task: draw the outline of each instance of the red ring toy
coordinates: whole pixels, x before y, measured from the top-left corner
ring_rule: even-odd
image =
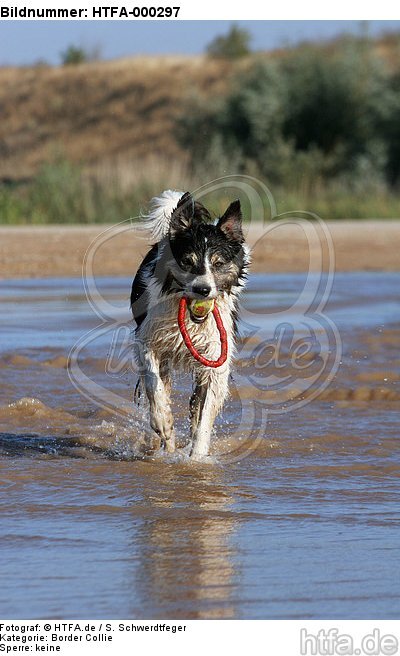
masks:
[[[215,303],[212,312],[220,336],[221,350],[220,357],[215,361],[207,359],[198,352],[194,346],[185,323],[185,316],[187,305],[187,299],[182,297],[179,304],[178,317],[178,325],[184,342],[190,352],[196,360],[205,366],[213,368],[217,368],[226,362],[228,353],[227,334],[222,321],[217,305]]]

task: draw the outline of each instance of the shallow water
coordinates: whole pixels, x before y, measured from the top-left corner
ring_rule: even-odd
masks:
[[[241,332],[247,337],[240,349],[232,386],[235,391],[218,423],[210,460],[198,464],[187,460],[187,414],[188,382],[179,378],[174,406],[181,448],[176,456],[167,457],[158,451],[144,454],[144,438],[147,428],[146,408],[131,404],[136,379],[127,361],[119,368],[113,343],[114,328],[95,332],[81,350],[81,365],[86,375],[106,392],[102,406],[81,395],[68,378],[67,355],[75,342],[102,322],[88,305],[80,280],[7,281],[1,284],[0,369],[0,500],[1,506],[0,615],[4,617],[219,618],[399,618],[400,608],[398,555],[399,545],[399,437],[400,307],[398,303],[399,274],[375,273],[337,274],[325,313],[329,319],[317,319],[305,307],[322,298],[324,283],[304,295],[301,307],[293,307],[307,281],[303,275],[256,275],[251,278]],[[101,279],[99,285],[104,298],[114,306],[114,319],[120,328],[128,319],[129,279]],[[300,351],[301,368],[294,367],[293,344],[304,337],[310,324],[314,331],[310,352]],[[309,375],[325,357],[331,380],[326,389]],[[254,433],[253,399],[266,402],[265,423]],[[339,328],[343,351],[336,374],[332,363],[336,348],[331,321]],[[113,397],[131,408],[131,418],[113,408]]]

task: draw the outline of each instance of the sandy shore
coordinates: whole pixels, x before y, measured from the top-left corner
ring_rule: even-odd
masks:
[[[266,231],[259,225],[252,225],[248,230],[247,238],[253,249],[252,271],[295,272],[310,269],[328,269],[333,252],[337,271],[366,270],[400,270],[400,221],[371,220],[367,221],[334,221],[326,223],[328,234],[316,224],[295,225],[270,224]],[[148,246],[146,239],[128,226],[117,229],[101,225],[86,226],[42,226],[0,227],[0,277],[4,279],[19,278],[81,276],[82,263],[87,250],[96,275],[133,275]]]

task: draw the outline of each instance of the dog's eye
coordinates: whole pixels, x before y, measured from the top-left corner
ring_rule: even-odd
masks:
[[[215,269],[220,269],[224,266],[225,262],[222,260],[218,260],[214,262],[213,265]]]
[[[181,260],[181,266],[185,268],[193,265],[193,258],[190,256],[184,256]]]

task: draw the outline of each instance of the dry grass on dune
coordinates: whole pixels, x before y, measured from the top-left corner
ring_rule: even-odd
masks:
[[[0,179],[19,180],[32,177],[43,162],[52,158],[61,150],[64,157],[76,162],[94,163],[112,160],[116,155],[140,158],[159,153],[172,157],[179,151],[172,129],[183,99],[192,91],[211,94],[224,92],[233,65],[228,62],[208,61],[206,66],[202,57],[145,57],[106,62],[97,62],[65,67],[0,68]]]
[[[398,174],[397,157],[391,154],[390,146],[397,148],[395,71],[399,69],[399,34],[376,39],[347,37],[326,43],[311,43],[265,53],[260,52],[236,61],[217,60],[202,56],[137,57],[105,62],[91,62],[66,66],[0,67],[0,225],[115,223],[138,214],[144,203],[163,188],[197,189],[210,180],[236,172],[253,175],[267,184],[276,198],[278,213],[309,209],[326,219],[398,217],[400,205],[399,189],[393,182]],[[321,106],[320,93],[327,94],[329,107],[340,106],[343,90],[337,95],[337,70],[349,72],[345,97],[352,96],[347,122],[331,126],[341,148],[325,148],[323,135],[313,130]],[[366,118],[361,110],[364,95],[353,97],[349,90],[358,84],[358,71],[378,53],[386,78],[374,74],[368,83],[385,90]],[[381,116],[381,98],[385,99],[390,116],[382,133],[377,136],[377,115]],[[297,122],[304,127],[303,109],[309,119],[304,144],[296,147]],[[219,194],[212,209],[218,213],[228,201]],[[314,72],[314,61],[325,62],[320,71]],[[310,90],[309,79],[316,78],[317,86]],[[299,107],[300,114],[292,115],[291,107]],[[267,129],[260,119],[266,114]],[[341,60],[339,70],[331,63]],[[312,108],[301,104],[302,97]],[[387,163],[381,155],[388,152]],[[347,124],[356,126],[349,132]]]
[[[198,94],[205,95],[213,102],[228,90],[232,79],[239,71],[247,70],[257,60],[273,59],[281,60],[298,52],[307,51],[320,58],[346,49],[346,37],[326,43],[305,44],[292,48],[283,48],[270,52],[261,52],[239,60],[229,61],[201,56],[143,56],[110,61],[90,62],[72,66],[51,67],[46,65],[27,67],[0,67],[0,181],[19,181],[34,178],[42,165],[60,155],[73,163],[83,163],[85,167],[110,163],[114,165],[115,158],[143,159],[150,155],[166,158],[182,155],[176,137],[176,119],[189,97]],[[369,41],[371,52],[380,55],[389,67],[398,66],[399,36],[395,34]]]

